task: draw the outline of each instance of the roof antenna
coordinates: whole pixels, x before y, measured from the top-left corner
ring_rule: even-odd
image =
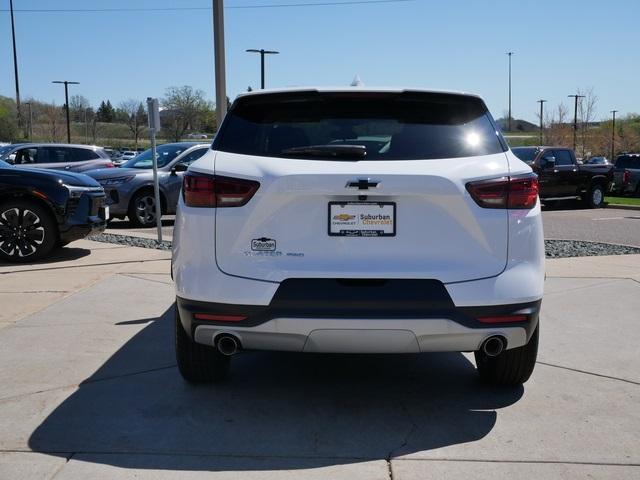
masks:
[[[350,85],[350,86],[355,87],[360,87],[364,86],[364,84],[361,80],[358,74],[356,74],[353,80]]]

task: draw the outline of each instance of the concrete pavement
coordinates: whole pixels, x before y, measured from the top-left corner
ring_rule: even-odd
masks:
[[[439,354],[385,356],[307,355],[250,351],[234,358],[231,381],[217,386],[191,387],[182,381],[175,367],[171,313],[172,295],[167,252],[82,241],[73,244],[62,261],[31,266],[0,266],[1,316],[4,328],[0,328],[0,479],[121,479],[217,478],[230,479],[302,478],[361,479],[499,478],[640,478],[640,331],[637,327],[637,313],[640,309],[640,255],[550,260],[541,323],[541,349],[535,373],[524,388],[492,390],[479,384],[470,354]]]

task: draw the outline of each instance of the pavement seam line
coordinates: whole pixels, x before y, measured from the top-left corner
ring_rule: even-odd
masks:
[[[298,459],[317,460],[338,459],[342,460],[385,461],[379,457],[340,456],[278,455],[258,455],[198,453],[193,452],[151,452],[129,451],[76,451],[72,452],[51,450],[50,451],[38,450],[0,449],[0,453],[30,453],[50,455],[69,455],[70,459],[79,455],[121,455],[196,457],[228,458],[279,459]],[[390,460],[389,463],[402,461],[411,462],[429,461],[483,463],[543,464],[609,466],[632,467],[640,467],[640,462],[631,462],[627,463],[568,460],[525,460],[501,459],[455,458],[434,457],[432,458],[401,458]]]
[[[539,361],[535,363],[555,368],[562,369],[575,372],[593,376],[619,381],[635,385],[640,386],[640,382],[635,381],[607,375],[573,368]]]
[[[105,377],[92,380],[91,379],[85,380],[77,384],[73,384],[54,387],[33,392],[28,392],[13,396],[0,398],[0,403],[15,400],[23,397],[56,391],[59,390],[74,388],[79,388],[85,385],[107,381],[154,372],[164,370],[175,368],[178,365],[174,364],[173,365],[161,367],[135,372],[128,373],[116,376]]]
[[[136,275],[147,275],[145,274],[132,274],[120,272],[119,272],[115,274],[139,280],[162,284],[165,285],[170,285],[173,283],[171,282],[166,282],[158,280],[146,278]],[[169,273],[165,273],[167,274],[161,274],[164,275],[169,275]]]
[[[69,462],[71,459],[75,454],[75,452],[72,452],[67,455],[66,454],[65,462],[61,465],[54,471],[52,477],[51,475],[50,480],[54,480]]]
[[[627,277],[606,277],[596,276],[592,277],[582,276],[560,276],[548,275],[547,278],[568,279],[600,279],[623,280],[629,280],[633,282],[640,283],[640,280],[636,280],[635,278]]]
[[[392,461],[399,461],[416,462],[425,461],[432,462],[436,461],[443,462],[456,462],[479,463],[496,463],[529,464],[569,465],[602,466],[635,467],[640,467],[640,463],[631,462],[629,463],[605,462],[581,461],[544,460],[516,460],[494,459],[478,459],[456,458],[439,458],[407,458],[395,459]]]
[[[47,271],[75,268],[99,267],[124,264],[141,263],[151,262],[166,261],[170,261],[169,257],[165,258],[152,259],[140,260],[136,260],[122,261],[102,263],[81,265],[72,265],[53,267],[49,268],[29,269],[16,270],[10,271],[0,272],[0,275],[6,275],[14,273],[34,272]]]

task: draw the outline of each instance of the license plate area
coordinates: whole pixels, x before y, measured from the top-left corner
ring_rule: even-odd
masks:
[[[328,236],[373,237],[388,237],[396,235],[396,204],[392,202],[329,202],[328,215]]]

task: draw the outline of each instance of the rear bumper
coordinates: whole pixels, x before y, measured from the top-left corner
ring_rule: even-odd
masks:
[[[445,351],[476,351],[485,339],[493,335],[502,335],[507,341],[507,348],[515,348],[526,344],[537,325],[541,300],[517,304],[468,307],[455,307],[444,287],[424,291],[423,299],[400,298],[395,302],[385,302],[386,293],[380,295],[381,300],[358,293],[349,303],[340,298],[340,288],[327,292],[330,281],[321,281],[327,285],[322,289],[305,290],[305,282],[296,281],[293,288],[284,281],[269,306],[222,304],[189,300],[178,297],[176,301],[183,327],[196,342],[214,346],[217,336],[224,333],[236,336],[245,349],[338,353],[407,353]],[[244,320],[233,322],[204,321],[195,318],[195,314],[246,316]],[[526,320],[510,323],[481,323],[478,318],[508,315],[526,316]],[[419,284],[425,285],[434,281],[396,281],[399,289],[409,289]],[[390,287],[387,299],[399,293]]]

